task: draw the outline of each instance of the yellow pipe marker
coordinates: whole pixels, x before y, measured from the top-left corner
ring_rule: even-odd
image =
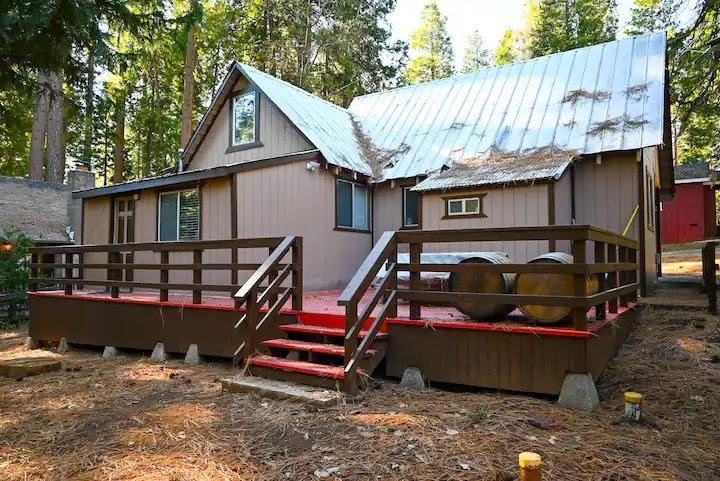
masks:
[[[636,422],[641,420],[641,408],[642,400],[643,396],[636,392],[624,392],[625,408],[625,418],[630,421]]]
[[[523,452],[519,454],[520,481],[541,481],[541,464],[542,464],[540,455],[532,452]]]

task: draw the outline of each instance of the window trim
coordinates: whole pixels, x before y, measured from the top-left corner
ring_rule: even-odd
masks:
[[[250,87],[245,89],[234,91],[230,94],[228,110],[229,114],[228,133],[228,147],[225,152],[226,154],[260,147],[264,146],[260,139],[260,128],[259,130],[261,112],[260,105],[260,93],[256,87]],[[255,124],[254,141],[235,145],[234,142],[234,105],[235,99],[241,96],[253,93],[255,100]]]
[[[185,188],[158,192],[157,196],[156,219],[156,240],[159,242],[180,242],[187,241],[189,242],[202,240],[202,190],[199,185],[194,187]],[[199,207],[198,214],[198,232],[197,239],[189,240],[180,240],[179,236],[180,234],[180,193],[196,190],[198,194],[198,203]],[[161,197],[164,195],[171,195],[173,194],[178,194],[176,203],[177,213],[176,237],[175,240],[161,240],[160,236],[161,222]]]
[[[445,212],[442,219],[480,218],[486,218],[487,216],[484,212],[484,197],[488,194],[484,193],[480,193],[476,194],[468,194],[452,196],[442,197],[444,204]],[[469,213],[465,212],[452,214],[449,207],[451,201],[461,201],[474,200],[478,199],[478,212],[474,213]],[[466,204],[463,201],[463,206]]]
[[[417,224],[405,224],[406,218],[407,197],[407,192],[415,186],[413,185],[409,186],[402,186],[402,209],[401,230],[416,230],[421,229],[422,223],[422,210],[421,195],[418,191],[417,196]]]
[[[362,233],[368,234],[371,233],[372,217],[371,219],[370,205],[372,193],[371,193],[369,185],[337,177],[335,179],[335,194],[334,231]],[[363,229],[354,227],[338,226],[338,202],[337,187],[339,182],[344,182],[352,185],[351,194],[351,218],[354,222],[355,185],[363,186],[366,190],[366,202],[367,228]]]

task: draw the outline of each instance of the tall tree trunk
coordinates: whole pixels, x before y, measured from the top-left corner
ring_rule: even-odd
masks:
[[[64,122],[64,112],[63,103],[64,99],[62,83],[62,72],[52,72],[49,74],[50,96],[50,105],[48,121],[47,142],[47,181],[53,183],[62,183],[64,179],[65,163]]]
[[[38,95],[33,115],[31,139],[31,144],[29,168],[29,178],[36,180],[42,180],[45,157],[45,143],[48,125],[48,119],[50,100],[48,77],[46,73],[40,71],[37,76],[38,90]]]
[[[125,176],[124,152],[125,148],[125,98],[126,94],[124,89],[119,91],[115,104],[115,126],[114,159],[114,164],[113,183],[123,183]]]
[[[82,161],[86,162],[89,169],[92,164],[93,142],[94,101],[95,59],[95,53],[93,49],[88,50],[87,79],[85,105],[84,131],[83,148]]]
[[[189,141],[192,133],[192,112],[194,96],[194,73],[197,61],[197,53],[195,37],[195,26],[191,23],[188,28],[187,37],[187,43],[183,85],[183,104],[182,109],[181,132],[180,147],[184,149]],[[198,0],[191,0],[190,5],[191,12],[194,12],[198,6]]]

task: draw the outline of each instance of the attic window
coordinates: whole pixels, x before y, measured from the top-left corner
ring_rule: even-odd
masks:
[[[257,99],[255,90],[237,95],[233,99],[231,117],[231,147],[246,146],[256,142],[256,107]]]
[[[486,217],[483,211],[483,198],[487,194],[478,194],[478,195],[455,197],[446,197],[442,199],[445,201],[445,214],[443,219],[465,217]]]

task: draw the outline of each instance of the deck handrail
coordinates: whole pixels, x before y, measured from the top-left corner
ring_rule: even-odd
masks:
[[[247,359],[255,352],[256,346],[255,340],[259,331],[267,323],[278,318],[281,309],[291,297],[292,299],[292,308],[297,311],[302,310],[303,293],[302,274],[302,237],[294,236],[285,236],[277,245],[263,262],[234,295],[236,308],[240,311],[243,307],[245,311],[234,327],[243,331],[243,341],[236,349],[234,353],[234,360]],[[291,261],[285,264],[281,262],[287,255],[289,251],[291,255]],[[290,286],[283,288],[283,282],[290,276]],[[262,308],[267,303],[267,310],[263,315]],[[267,286],[262,285],[267,278]]]
[[[345,369],[342,390],[355,393],[358,388],[357,364],[372,343],[375,335],[387,318],[397,316],[397,300],[404,300],[409,302],[410,319],[420,319],[422,304],[474,301],[496,304],[522,304],[567,307],[571,309],[573,329],[587,331],[586,319],[587,310],[594,307],[596,311],[596,319],[605,319],[606,312],[617,313],[618,305],[625,306],[636,299],[638,287],[638,242],[625,236],[590,225],[540,226],[437,230],[416,230],[388,231],[382,235],[338,299],[338,304],[345,307]],[[481,263],[431,264],[422,262],[423,245],[427,243],[482,242],[520,242],[525,241],[548,241],[549,250],[555,250],[555,242],[569,240],[574,260],[572,264],[537,263],[533,264],[485,264]],[[422,288],[420,272],[526,273],[569,274],[573,276],[573,295],[532,295],[426,291]],[[358,316],[359,305],[383,265],[387,266],[385,276],[377,282],[377,289]],[[586,292],[586,275],[598,275],[599,292],[595,293]],[[399,263],[397,259],[398,246],[402,244],[409,245],[409,262]],[[397,272],[409,272],[409,288],[398,289]],[[594,262],[587,262],[588,241],[594,244]],[[381,299],[385,300],[377,316],[371,322],[371,316]],[[369,329],[359,345],[360,331],[369,323]]]

